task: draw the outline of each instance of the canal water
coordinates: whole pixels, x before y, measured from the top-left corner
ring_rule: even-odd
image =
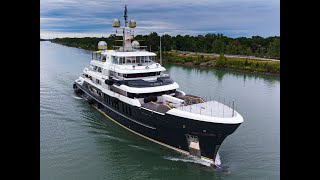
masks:
[[[236,109],[244,118],[243,124],[231,135],[226,138],[219,151],[219,160],[224,171],[215,171],[204,162],[187,156],[166,148],[135,135],[112,122],[74,93],[72,87],[73,81],[78,78],[84,67],[88,66],[91,56],[89,51],[60,45],[49,42],[40,42],[40,177],[44,180],[58,179],[63,180],[72,180],[133,179],[280,179],[280,78],[269,76],[219,70],[171,65],[166,64],[167,73],[180,85],[180,89],[188,93],[223,101],[228,105],[234,98]]]

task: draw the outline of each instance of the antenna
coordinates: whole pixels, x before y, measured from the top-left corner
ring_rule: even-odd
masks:
[[[124,16],[125,23],[125,27],[127,27],[127,16],[128,18],[127,13],[127,5],[125,5]]]
[[[160,36],[160,63],[162,66],[162,58],[161,45],[161,34]]]
[[[123,29],[123,44],[122,42],[123,46],[123,52],[125,49],[125,44],[126,36],[125,38],[126,34],[127,20],[127,6],[125,3],[124,11],[124,15],[125,27]]]

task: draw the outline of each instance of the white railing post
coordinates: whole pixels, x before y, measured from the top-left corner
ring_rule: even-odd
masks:
[[[225,103],[225,99],[224,97],[223,109],[223,118],[224,116],[224,109]]]
[[[233,100],[233,105],[232,110],[233,108],[232,114],[232,118],[234,115],[234,98]]]

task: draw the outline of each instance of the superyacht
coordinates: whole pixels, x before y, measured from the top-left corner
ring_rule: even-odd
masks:
[[[229,107],[217,101],[205,99],[195,95],[187,94],[179,89],[179,85],[167,74],[162,73],[166,70],[161,64],[156,62],[156,54],[148,51],[146,46],[140,46],[139,42],[133,39],[136,21],[132,20],[128,22],[127,9],[125,5],[124,14],[124,25],[120,31],[123,37],[122,46],[115,46],[111,49],[107,47],[107,43],[103,41],[98,42],[98,51],[93,52],[89,67],[85,67],[79,78],[74,81],[73,88],[76,93],[87,101],[108,118],[117,124],[137,135],[154,142],[182,153],[197,157],[209,162],[215,167],[215,161],[219,149],[223,141],[237,129],[243,121],[243,117],[231,107]],[[115,28],[120,28],[120,20],[114,19],[111,25]]]

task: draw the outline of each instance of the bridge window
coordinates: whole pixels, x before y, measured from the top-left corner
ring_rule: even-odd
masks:
[[[113,64],[125,64],[129,65],[134,64],[139,64],[137,65],[141,64],[141,65],[146,63],[150,63],[155,60],[155,56],[140,56],[124,57],[116,57],[112,56],[112,60]]]

